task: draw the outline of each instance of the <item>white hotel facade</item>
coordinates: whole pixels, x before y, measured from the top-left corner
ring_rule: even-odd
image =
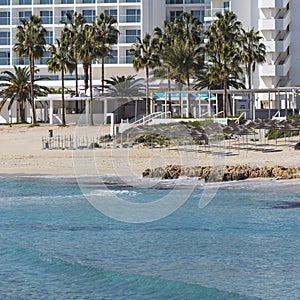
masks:
[[[233,0],[229,1],[217,0],[0,0],[0,71],[11,69],[13,65],[23,65],[27,63],[25,59],[18,59],[12,49],[15,42],[16,30],[20,18],[26,18],[31,14],[38,15],[42,20],[44,26],[47,30],[46,42],[51,44],[60,36],[63,26],[59,23],[64,17],[66,12],[78,11],[86,18],[87,22],[93,21],[96,16],[103,12],[113,15],[118,20],[118,28],[120,32],[119,41],[112,53],[113,58],[106,60],[106,78],[115,75],[136,74],[131,65],[132,60],[128,52],[137,35],[143,37],[146,32],[152,32],[153,28],[162,25],[163,19],[172,20],[181,13],[187,11],[200,18],[204,26],[208,26],[214,15],[217,11],[232,10],[243,24],[245,29],[254,28],[259,31],[267,48],[267,60],[265,64],[258,67],[253,79],[254,88],[273,88],[300,85],[300,19],[298,15],[300,11],[300,0]],[[45,57],[36,63],[40,71],[39,76],[47,75],[51,77],[51,85],[60,86],[59,74],[48,74],[46,62],[47,58],[47,52]],[[94,66],[94,83],[100,82],[101,64],[97,62]],[[72,87],[73,75],[67,75],[67,85]],[[83,79],[83,72],[80,67],[80,75]],[[143,72],[139,72],[139,76],[143,76]]]

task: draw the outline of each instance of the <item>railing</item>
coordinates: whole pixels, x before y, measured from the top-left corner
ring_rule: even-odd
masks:
[[[217,117],[219,115],[224,113],[224,111],[221,111],[213,115],[213,117]]]
[[[243,116],[246,120],[246,112],[242,112],[240,116],[236,119],[235,123],[240,124],[240,121]]]
[[[146,116],[144,116],[140,119],[130,124],[132,125],[136,124],[140,124],[145,125],[151,123],[153,119],[166,119],[171,117],[171,112],[167,111],[169,112],[157,112],[150,114]]]

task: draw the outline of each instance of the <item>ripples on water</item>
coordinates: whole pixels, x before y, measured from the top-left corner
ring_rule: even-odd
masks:
[[[204,188],[201,182],[184,205],[171,215],[159,221],[145,224],[131,224],[115,221],[96,211],[83,196],[76,182],[68,178],[61,179],[3,178],[0,183],[0,299],[223,299],[299,299],[300,291],[299,267],[300,191],[298,186],[276,182],[248,182],[223,184],[214,198],[204,210],[197,207]],[[156,183],[156,189],[135,188],[109,178],[102,178],[101,185],[94,181],[88,187],[89,192],[103,197],[110,191],[122,199],[135,202],[154,201],[168,193],[175,182]],[[104,182],[110,182],[109,190],[104,189]],[[178,182],[185,189],[188,182]]]

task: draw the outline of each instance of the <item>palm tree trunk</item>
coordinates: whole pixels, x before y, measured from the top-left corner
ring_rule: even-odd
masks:
[[[83,65],[84,75],[84,84],[85,92],[87,91],[88,87],[89,78],[88,74],[89,64],[84,63]]]
[[[78,69],[77,62],[76,60],[75,75],[75,96],[77,97],[79,96],[78,81]],[[76,104],[78,105],[77,101]],[[76,108],[78,108],[77,106]]]
[[[248,88],[250,89],[252,88],[252,84],[251,71],[251,65],[248,65],[246,69],[247,69],[246,71],[248,79]]]
[[[227,93],[228,95],[227,90],[227,82],[225,81],[223,82],[224,88],[223,103],[223,115],[225,119],[227,116]]]
[[[26,123],[25,108],[25,100],[21,100],[19,104],[20,121],[22,123]]]
[[[90,113],[89,116],[89,125],[94,125],[93,119],[92,106],[93,94],[92,77],[92,64],[91,62],[89,66],[90,72],[90,76],[89,78],[90,82],[89,86],[90,90],[90,99],[89,103],[90,107],[89,112]]]
[[[149,102],[148,104],[149,100],[149,69],[150,68],[146,67],[146,115],[150,114],[149,113]]]
[[[30,99],[32,110],[32,124],[36,124],[36,113],[34,99],[34,59],[32,55],[31,54],[29,58],[30,60],[30,95],[31,99]]]
[[[102,57],[102,63],[101,61],[102,65],[101,67],[102,75],[102,93],[104,93],[105,83],[104,75],[105,77],[104,72],[104,67],[105,69],[104,61],[104,57]]]
[[[62,83],[62,123],[65,127],[66,124],[65,111],[65,99],[64,84],[64,71],[63,67],[61,71]]]

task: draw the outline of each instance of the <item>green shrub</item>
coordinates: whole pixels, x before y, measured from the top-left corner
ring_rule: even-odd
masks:
[[[141,143],[148,147],[151,146],[157,146],[155,145],[164,146],[168,146],[169,144],[169,140],[167,137],[156,134],[144,134],[146,135],[142,135],[135,139],[135,143]]]
[[[287,137],[297,136],[299,133],[296,131],[290,131],[286,132],[279,130],[269,130],[266,135],[266,136],[268,139],[269,140],[282,138]]]
[[[294,149],[296,150],[300,150],[300,142],[299,142],[295,145]]]

